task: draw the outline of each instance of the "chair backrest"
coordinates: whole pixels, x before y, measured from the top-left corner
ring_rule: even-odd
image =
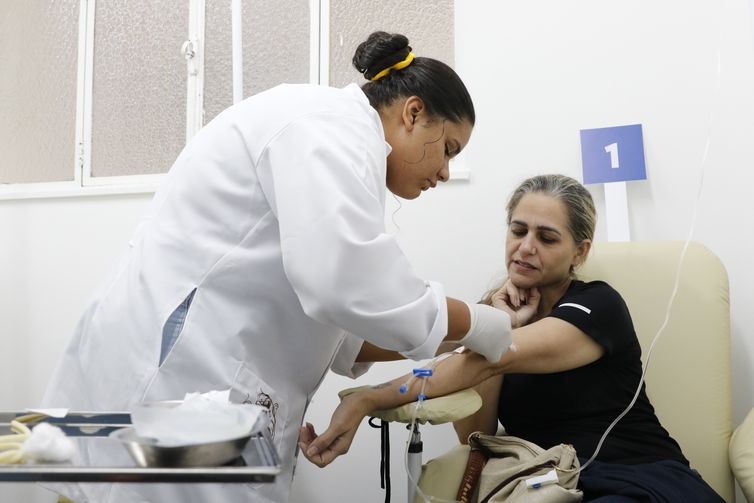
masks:
[[[681,266],[680,279],[676,296],[669,313],[669,321],[655,345],[647,373],[647,392],[663,425],[679,443],[691,464],[728,503],[734,501],[734,487],[728,459],[728,446],[731,433],[730,320],[728,279],[724,266],[712,252],[700,244],[691,242]],[[645,365],[652,340],[664,322],[684,242],[657,241],[651,242],[595,243],[591,253],[578,275],[582,279],[602,279],[619,291],[628,305],[643,351],[643,360]]]

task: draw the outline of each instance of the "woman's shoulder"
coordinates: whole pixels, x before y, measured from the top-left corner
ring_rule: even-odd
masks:
[[[565,295],[574,294],[584,294],[605,295],[621,297],[619,292],[608,283],[600,280],[583,281],[585,280],[574,279],[571,284]]]
[[[609,355],[621,349],[630,347],[636,343],[636,338],[630,313],[626,304],[619,292],[605,281],[588,281],[574,280],[565,295],[555,305],[550,315],[571,323],[593,338],[606,349]]]
[[[573,280],[570,286],[566,292],[556,305],[556,308],[571,303],[576,303],[588,307],[590,311],[595,309],[604,313],[613,313],[616,311],[627,312],[626,302],[618,291],[605,281],[599,280],[586,281],[580,280]]]

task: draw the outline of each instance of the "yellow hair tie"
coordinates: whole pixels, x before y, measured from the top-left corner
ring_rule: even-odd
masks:
[[[393,69],[400,70],[410,65],[414,58],[414,54],[410,51],[405,59],[381,71],[373,77],[372,76],[371,81],[376,81],[390,73]]]

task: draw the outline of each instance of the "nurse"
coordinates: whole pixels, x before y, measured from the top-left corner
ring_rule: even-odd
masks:
[[[74,501],[287,501],[298,437],[306,407],[329,368],[353,377],[367,370],[368,362],[403,357],[420,360],[435,355],[442,341],[454,341],[496,362],[511,343],[509,315],[490,307],[447,298],[441,285],[418,277],[395,241],[384,229],[385,189],[408,200],[448,179],[448,162],[466,147],[476,119],[472,101],[463,83],[450,67],[431,58],[414,57],[406,36],[375,32],[357,48],[352,63],[369,81],[360,88],[354,84],[341,89],[304,85],[282,85],[249,98],[225,110],[199,132],[177,158],[135,232],[124,257],[85,312],[47,390],[43,405],[84,410],[128,410],[138,402],[181,398],[188,392],[230,389],[233,401],[262,404],[269,410],[271,436],[282,459],[283,472],[272,485],[86,485],[70,490]],[[101,451],[84,451],[85,462],[105,465],[110,458]]]

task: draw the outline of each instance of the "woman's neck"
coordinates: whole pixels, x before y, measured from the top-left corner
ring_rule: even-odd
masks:
[[[552,311],[555,306],[555,304],[565,293],[568,289],[571,283],[573,278],[569,277],[559,283],[540,288],[540,295],[541,295],[539,307],[536,316],[536,320],[546,317]]]

